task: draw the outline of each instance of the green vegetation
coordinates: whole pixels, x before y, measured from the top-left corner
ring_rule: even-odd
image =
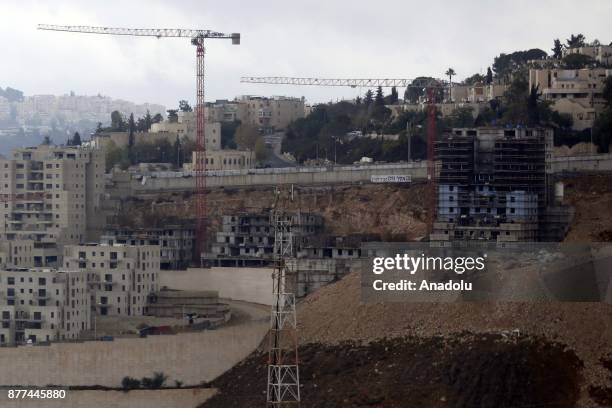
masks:
[[[593,128],[593,137],[594,143],[598,146],[600,151],[606,153],[610,153],[610,145],[612,142],[612,77],[608,77],[606,80],[603,92],[603,96],[606,101],[606,107],[603,112],[599,114],[595,121]]]
[[[159,389],[163,387],[168,378],[163,372],[154,372],[153,377],[144,377],[140,380],[132,377],[127,376],[122,379],[121,386],[124,391],[143,388],[146,389]],[[176,385],[179,389],[182,385],[182,382],[176,380]]]

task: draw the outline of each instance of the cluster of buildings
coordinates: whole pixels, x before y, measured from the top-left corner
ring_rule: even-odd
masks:
[[[100,234],[106,223],[101,207],[104,191],[104,158],[101,150],[84,147],[42,146],[16,149],[10,158],[0,157],[0,313],[2,317],[2,329],[0,333],[0,345],[18,344],[28,340],[33,342],[77,339],[92,327],[92,317],[98,315],[115,315],[132,316],[146,313],[147,296],[158,289],[158,276],[163,244],[150,242],[125,242],[110,240],[99,242]]]
[[[267,97],[253,96],[245,95],[232,100],[218,100],[213,103],[206,104],[206,112],[208,121],[215,122],[229,122],[238,121],[256,127],[263,134],[268,134],[284,130],[294,120],[305,117],[307,108],[304,98],[299,98],[279,96]]]
[[[606,101],[603,97],[603,90],[606,78],[612,77],[612,69],[600,68],[578,69],[574,70],[554,68],[546,68],[544,69],[530,69],[529,74],[529,87],[537,87],[542,94],[542,99],[552,103],[551,108],[557,112],[571,116],[574,130],[583,130],[592,128],[594,120],[604,110]]]
[[[152,114],[165,112],[165,106],[153,104],[135,104],[131,102],[99,95],[95,96],[88,96],[76,95],[72,92],[68,94],[59,96],[51,95],[41,95],[25,96],[20,100],[10,100],[0,95],[0,123],[9,122],[18,126],[32,126],[49,127],[60,124],[76,124],[82,121],[94,123],[101,122],[105,124],[113,111],[118,111],[126,115],[133,113],[136,117],[145,115],[148,110]]]
[[[243,96],[234,100],[218,100],[205,106],[205,112],[207,119],[205,123],[205,134],[206,157],[202,159],[207,170],[235,170],[253,168],[256,163],[254,151],[243,149],[223,149],[221,142],[221,125],[225,122],[237,122],[250,125],[263,135],[268,135],[285,129],[292,121],[305,116],[304,98]],[[148,132],[138,132],[133,135],[134,143],[153,142],[164,140],[174,144],[176,140],[183,142],[189,140],[196,141],[196,113],[192,111],[180,111],[176,121],[166,120],[162,122],[153,124]],[[121,148],[127,146],[129,142],[129,132],[104,132],[93,136],[92,146],[106,148],[111,142],[116,146]],[[193,171],[196,163],[196,153],[192,152],[191,162],[184,165],[184,171]]]

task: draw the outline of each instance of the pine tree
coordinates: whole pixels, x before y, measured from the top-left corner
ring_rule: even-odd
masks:
[[[486,82],[487,84],[491,84],[493,81],[493,75],[492,71],[490,67],[488,67],[487,70],[486,78]]]
[[[377,106],[384,106],[384,97],[383,93],[382,88],[383,87],[379,86],[376,91],[375,104]]]
[[[371,89],[368,89],[368,90],[365,95],[364,102],[366,106],[368,106],[372,104],[374,99],[373,97],[373,93]]]

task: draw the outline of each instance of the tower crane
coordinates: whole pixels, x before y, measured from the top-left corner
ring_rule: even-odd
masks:
[[[241,82],[246,83],[278,84],[287,85],[322,86],[367,87],[406,87],[424,89],[427,100],[427,174],[429,187],[425,205],[428,209],[428,227],[433,229],[433,223],[435,219],[436,199],[437,190],[434,151],[434,145],[436,138],[436,90],[445,88],[449,85],[446,80],[431,78],[403,79],[382,78],[362,78],[358,79],[340,78],[286,77],[275,76],[271,77],[241,77]]]
[[[234,45],[240,44],[240,33],[227,34],[208,30],[197,29],[121,28],[86,26],[70,26],[39,24],[37,29],[44,30],[96,34],[153,37],[157,38],[172,37],[189,38],[192,45],[196,46],[196,141],[195,172],[196,218],[197,222],[196,231],[196,253],[198,264],[200,261],[201,253],[206,247],[207,225],[207,207],[205,191],[206,187],[206,181],[205,174],[206,170],[205,121],[205,72],[204,57],[205,53],[204,40],[209,39],[231,39]]]

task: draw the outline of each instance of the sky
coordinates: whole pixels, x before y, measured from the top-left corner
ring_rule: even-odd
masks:
[[[110,36],[42,31],[36,30],[37,23],[139,28],[189,28],[242,33],[241,45],[235,46],[228,40],[208,40],[206,52],[206,100],[231,99],[239,95],[280,95],[304,97],[311,103],[325,102],[364,94],[367,89],[253,84],[240,83],[240,76],[288,76],[334,78],[412,78],[423,75],[442,77],[451,66],[460,80],[475,73],[484,73],[497,54],[538,47],[549,53],[554,38],[567,39],[571,33],[583,33],[589,41],[597,39],[606,44],[612,42],[612,1],[518,0],[413,1],[313,0],[296,2],[284,0],[249,1],[227,0],[136,1],[0,0],[0,87],[10,86],[22,90],[26,95],[75,93],[83,95],[101,94],[140,103],[147,102],[173,107],[182,99],[195,100],[195,49],[187,39]]]

